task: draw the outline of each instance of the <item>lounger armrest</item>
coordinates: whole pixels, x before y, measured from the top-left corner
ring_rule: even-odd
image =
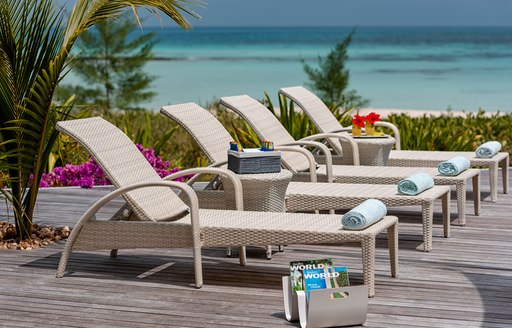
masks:
[[[235,173],[229,170],[225,169],[210,167],[202,167],[200,168],[193,168],[180,171],[172,174],[164,178],[164,180],[172,180],[181,177],[193,174],[214,174],[221,175],[231,180],[234,186],[235,202],[237,210],[243,210],[243,204],[242,185],[240,180]]]
[[[358,146],[355,140],[349,135],[342,133],[337,133],[329,132],[327,133],[320,133],[309,136],[301,139],[302,140],[312,140],[330,138],[335,138],[342,139],[348,142],[350,146],[352,149],[353,161],[354,165],[360,165],[360,160]]]
[[[196,174],[190,179],[186,182],[188,185],[192,186],[204,173],[199,173],[197,174]],[[223,161],[210,164],[208,167],[219,167],[223,165],[227,164],[227,160],[225,161]]]
[[[314,157],[310,152],[303,148],[298,147],[286,146],[279,146],[278,149],[279,151],[284,152],[288,151],[289,152],[296,152],[301,154],[305,156],[309,163],[310,169],[309,168],[310,176],[310,182],[317,182],[317,173],[316,175],[317,164],[315,161]]]
[[[277,146],[288,146],[299,145],[312,146],[317,148],[321,150],[325,155],[326,162],[326,166],[327,182],[331,183],[332,181],[333,183],[332,164],[332,156],[327,146],[319,142],[313,141],[303,140],[301,139],[290,143],[279,145]]]
[[[399,128],[398,130],[397,126],[389,122],[381,121],[377,121],[379,122],[375,122],[375,126],[385,127],[390,129],[393,131],[395,140],[395,149],[397,150],[401,150],[401,142]]]
[[[346,132],[350,132],[352,131],[352,127],[350,126],[348,127],[346,127],[341,129],[330,131],[328,132],[331,133],[337,133]]]
[[[190,214],[193,245],[194,249],[200,249],[200,232],[199,209],[198,199],[197,196],[191,187],[181,182],[167,181],[160,181],[139,183],[126,186],[115,190],[109,193],[98,200],[84,213],[74,226],[70,235],[67,240],[63,254],[60,261],[56,276],[59,278],[63,276],[66,266],[67,258],[84,225],[92,219],[95,218],[95,215],[99,210],[113,199],[133,190],[150,187],[160,187],[179,188],[186,194],[189,199],[190,207]]]
[[[82,216],[74,226],[73,231],[76,235],[80,231],[84,224],[92,219],[99,210],[113,199],[133,190],[149,187],[161,187],[178,188],[184,191],[190,199],[190,207],[191,211],[197,211],[199,207],[197,196],[191,187],[181,182],[167,181],[162,180],[162,181],[138,183],[126,186],[112,191],[98,200],[91,206],[88,209]]]

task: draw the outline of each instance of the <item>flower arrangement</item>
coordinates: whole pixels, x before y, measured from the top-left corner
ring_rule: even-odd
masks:
[[[357,114],[356,114],[352,120],[352,124],[358,127],[364,127],[365,123],[366,116],[361,116]]]
[[[96,185],[108,185],[110,182],[102,170],[92,157],[88,161],[79,165],[67,164],[63,167],[55,167],[49,174],[43,174],[40,184],[41,188],[47,187],[68,186],[79,186],[85,188],[91,188]],[[170,162],[162,160],[159,156],[155,156],[153,148],[145,148],[141,145],[137,143],[137,147],[159,175],[161,177],[165,177],[180,170],[177,168],[170,168]],[[183,178],[178,178],[177,181],[183,181]]]
[[[375,134],[374,123],[381,120],[380,114],[373,112],[371,112],[365,116],[361,116],[358,114],[355,115],[352,120],[352,135],[357,136],[361,135],[361,128],[365,126],[365,131],[367,135],[371,135]]]
[[[376,122],[381,120],[380,114],[378,114],[374,112],[370,112],[368,115],[364,116],[364,119],[365,123],[374,124]]]

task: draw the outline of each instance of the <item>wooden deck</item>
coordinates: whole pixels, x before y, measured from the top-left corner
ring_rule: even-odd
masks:
[[[335,246],[288,246],[283,253],[275,253],[271,261],[266,260],[263,248],[249,248],[247,267],[238,266],[236,258],[225,258],[223,249],[204,249],[203,256],[205,286],[199,290],[191,287],[194,280],[191,250],[123,250],[113,260],[107,251],[72,253],[68,273],[63,279],[54,278],[63,244],[58,244],[34,251],[0,251],[0,327],[54,326],[71,327],[287,327],[300,325],[285,321],[281,290],[281,276],[286,275],[289,260],[331,256],[336,264],[348,266],[352,285],[362,284],[360,248],[353,245]],[[376,260],[376,297],[369,300],[368,317],[364,327],[512,327],[512,195],[499,194],[499,202],[491,204],[486,175],[483,179],[482,216],[474,216],[471,200],[467,203],[468,222],[466,227],[453,226],[451,239],[442,238],[440,205],[436,206],[433,253],[422,252],[419,208],[405,208],[389,211],[400,218],[399,278],[390,277],[385,235],[378,238]],[[72,225],[88,206],[107,191],[63,188],[41,191],[36,214],[38,221],[58,225]],[[118,200],[101,213],[105,216],[114,212]],[[456,202],[452,201],[452,218],[455,225]],[[0,204],[0,217],[5,215],[5,205]]]

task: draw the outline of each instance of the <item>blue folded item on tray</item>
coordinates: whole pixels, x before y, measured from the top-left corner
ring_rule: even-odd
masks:
[[[441,162],[438,166],[438,170],[441,175],[451,176],[455,176],[459,174],[463,171],[468,169],[470,166],[470,161],[466,158],[462,156],[457,156],[447,161]]]
[[[476,157],[481,158],[490,158],[497,154],[501,149],[501,144],[497,141],[491,141],[483,144],[478,147],[475,152],[476,153]]]
[[[432,176],[426,173],[417,173],[402,180],[397,184],[397,189],[400,194],[411,195],[416,195],[422,192],[427,189],[434,187],[434,182]]]
[[[351,230],[361,230],[373,224],[381,219],[385,216],[387,212],[387,208],[381,201],[374,199],[368,199],[351,210],[345,214],[343,216],[341,220],[344,229]]]

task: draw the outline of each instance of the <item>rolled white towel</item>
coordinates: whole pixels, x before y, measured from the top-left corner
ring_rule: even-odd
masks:
[[[416,195],[422,192],[427,189],[434,187],[434,182],[432,176],[426,173],[417,173],[402,180],[398,183],[397,188],[400,194],[412,195]]]
[[[456,156],[451,159],[447,161],[441,162],[438,166],[438,170],[441,175],[454,176],[458,175],[459,174],[463,171],[468,169],[470,166],[470,161],[466,158],[462,156]]]
[[[374,199],[368,199],[351,210],[342,216],[341,222],[344,229],[351,230],[361,230],[373,224],[383,218],[387,214],[387,209],[385,205],[381,201]]]
[[[497,154],[501,149],[501,144],[497,141],[491,141],[483,144],[478,147],[475,152],[476,153],[476,157],[481,158],[490,158]]]

